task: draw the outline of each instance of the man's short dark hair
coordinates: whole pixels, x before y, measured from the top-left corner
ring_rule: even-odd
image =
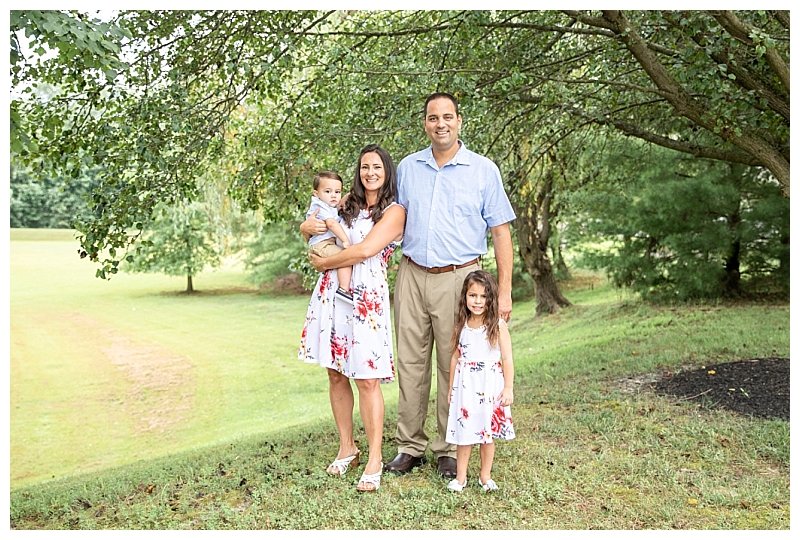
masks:
[[[429,95],[426,100],[423,111],[423,116],[427,115],[427,105],[433,100],[441,98],[449,99],[454,105],[455,109],[456,115],[459,115],[459,107],[457,98],[453,95],[449,93],[443,92],[436,92]]]

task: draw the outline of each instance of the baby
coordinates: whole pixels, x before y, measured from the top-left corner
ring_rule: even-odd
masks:
[[[350,246],[350,240],[339,218],[337,206],[341,199],[343,182],[339,174],[331,171],[322,171],[314,176],[312,197],[310,206],[306,214],[307,219],[314,210],[320,210],[315,217],[324,221],[329,229],[325,233],[313,236],[309,240],[309,248],[312,253],[322,257],[333,255]],[[354,304],[350,286],[352,271],[352,267],[337,268],[337,274],[339,285],[336,296],[350,304]],[[337,244],[337,237],[340,242],[341,246]]]

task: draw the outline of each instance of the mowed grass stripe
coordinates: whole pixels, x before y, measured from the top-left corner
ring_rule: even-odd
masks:
[[[136,417],[127,413],[132,410],[130,386],[113,363],[107,361],[103,351],[107,343],[87,328],[76,328],[64,313],[24,310],[16,310],[12,318],[11,408],[11,484],[20,484],[63,475],[65,471],[83,472],[136,460],[136,456],[128,456],[131,450],[125,442],[134,438]]]

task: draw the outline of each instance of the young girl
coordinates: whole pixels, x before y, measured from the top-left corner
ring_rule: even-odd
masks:
[[[510,335],[506,323],[498,315],[498,289],[494,277],[482,270],[476,270],[467,275],[463,284],[452,340],[453,353],[450,366],[450,405],[446,441],[457,446],[456,478],[448,484],[448,490],[460,492],[466,486],[468,462],[473,445],[480,444],[480,466],[479,485],[486,491],[498,490],[498,485],[490,478],[495,451],[494,438],[512,440],[515,436],[510,410],[513,399],[513,385],[514,373]]]

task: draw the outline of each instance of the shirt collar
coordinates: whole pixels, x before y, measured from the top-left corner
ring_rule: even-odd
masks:
[[[465,144],[459,139],[458,141],[459,149],[455,155],[447,164],[462,165],[470,165],[469,153]],[[434,168],[438,168],[432,152],[432,144],[424,152],[424,153],[417,159],[430,165]]]

